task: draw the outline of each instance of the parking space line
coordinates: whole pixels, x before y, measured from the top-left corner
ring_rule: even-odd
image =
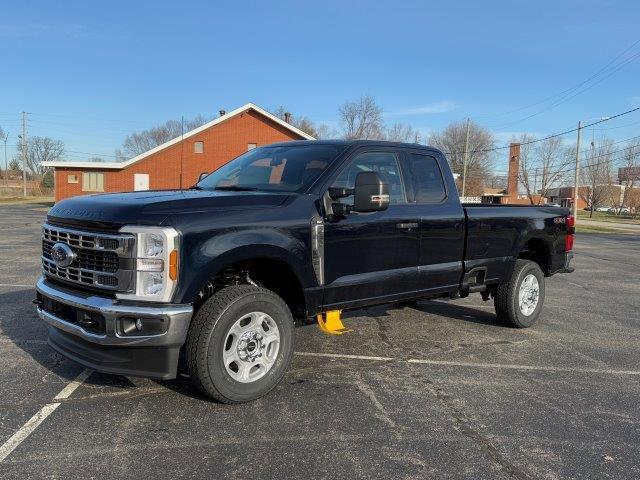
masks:
[[[437,360],[421,359],[408,359],[408,363],[442,366],[453,366],[477,368],[503,369],[512,370],[544,371],[555,372],[580,373],[587,373],[613,375],[629,375],[633,376],[640,375],[640,371],[634,370],[601,369],[591,368],[578,368],[564,367],[544,366],[505,364],[465,362]]]
[[[294,352],[294,355],[302,356],[323,357],[335,358],[354,359],[362,360],[381,361],[390,361],[394,358],[388,357],[364,356],[360,355],[338,354],[328,353],[302,352]]]
[[[640,370],[633,370],[590,368],[579,368],[529,365],[505,364],[454,361],[423,359],[405,359],[404,361],[408,363],[438,366],[447,366],[477,368],[502,369],[511,370],[540,371],[563,373],[594,374],[640,376]],[[317,357],[325,357],[341,359],[350,359],[376,361],[392,361],[397,359],[390,357],[367,356],[357,355],[313,352],[294,352],[294,355],[300,356]]]
[[[52,403],[46,405],[30,419],[12,436],[0,447],[0,464],[4,461],[6,457],[10,455],[40,424],[62,404],[58,403]]]
[[[63,400],[68,398],[93,372],[91,369],[84,369],[79,375],[54,397],[54,401],[57,400]]]
[[[43,407],[32,417],[0,447],[0,464],[32,433],[36,430],[39,425],[61,405],[60,401],[53,403],[49,403]],[[89,376],[93,371],[89,369],[84,369],[79,375],[54,397],[54,400],[62,400],[68,398]]]
[[[0,287],[25,287],[34,288],[34,285],[16,284],[0,284]]]

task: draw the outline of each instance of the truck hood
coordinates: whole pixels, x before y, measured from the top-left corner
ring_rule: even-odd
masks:
[[[101,229],[114,230],[126,224],[151,225],[159,225],[169,216],[216,210],[270,208],[281,205],[287,198],[294,194],[289,193],[194,190],[165,190],[91,195],[69,198],[58,203],[48,212],[48,221],[62,225]]]

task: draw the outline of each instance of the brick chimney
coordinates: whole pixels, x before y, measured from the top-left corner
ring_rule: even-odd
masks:
[[[508,178],[507,181],[507,195],[510,197],[509,200],[513,199],[517,199],[518,191],[518,176],[519,170],[520,148],[520,143],[512,143],[511,142],[509,152]]]

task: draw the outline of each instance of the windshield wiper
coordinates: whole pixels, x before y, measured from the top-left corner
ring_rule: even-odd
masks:
[[[191,190],[204,190],[203,188],[197,185],[194,185],[188,188]]]
[[[217,186],[213,189],[215,190],[219,190],[240,191],[255,191],[259,189],[252,187],[236,185],[228,185],[226,186]]]

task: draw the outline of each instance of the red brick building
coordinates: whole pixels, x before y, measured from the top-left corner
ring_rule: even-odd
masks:
[[[201,173],[213,171],[249,149],[277,142],[314,138],[254,104],[249,103],[179,137],[124,162],[47,162],[42,165],[55,168],[55,201],[73,196],[99,192],[124,192],[129,191],[186,188],[196,183]]]

